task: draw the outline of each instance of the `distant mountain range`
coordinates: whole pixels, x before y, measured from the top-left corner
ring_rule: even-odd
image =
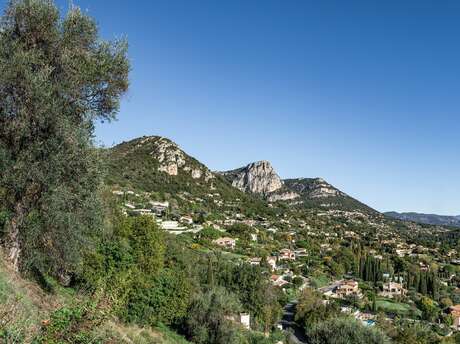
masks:
[[[419,223],[435,225],[452,226],[456,227],[460,227],[460,216],[450,216],[431,214],[427,214],[411,212],[402,213],[394,212],[386,212],[385,215],[394,218],[401,220],[407,221],[411,221]]]

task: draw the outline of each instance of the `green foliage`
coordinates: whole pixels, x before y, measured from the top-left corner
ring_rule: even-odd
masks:
[[[223,288],[216,288],[208,291],[203,294],[198,294],[192,301],[185,324],[186,324],[186,331],[193,342],[199,344],[236,344],[240,343],[241,335],[236,326],[230,319],[231,316],[236,317],[242,309],[237,297],[233,294],[229,293]]]
[[[199,236],[201,239],[214,240],[222,236],[222,233],[219,231],[211,227],[205,227],[199,232]]]
[[[164,240],[162,232],[151,217],[146,216],[130,217],[125,217],[121,215],[114,215],[112,230],[101,238],[97,250],[93,252],[88,252],[85,258],[86,272],[83,276],[85,282],[94,288],[102,286],[106,292],[113,300],[113,305],[115,312],[129,320],[134,316],[131,309],[127,309],[125,305],[129,304],[134,307],[140,300],[144,300],[145,294],[154,284],[157,277],[162,270],[164,255]]]
[[[278,291],[270,283],[259,267],[253,266],[246,264],[237,265],[220,261],[217,267],[216,277],[217,283],[233,293],[237,295],[243,306],[245,311],[249,312],[253,317],[261,323],[266,330],[271,328],[275,324],[279,317],[281,312],[281,308],[278,302],[279,296]]]
[[[439,343],[439,339],[428,326],[422,324],[416,323],[409,323],[405,322],[399,325],[397,335],[393,338],[396,343],[403,344],[428,344]]]
[[[440,310],[439,308],[433,300],[427,297],[423,296],[418,303],[418,308],[422,311],[422,315],[425,320],[433,321],[436,320],[439,315]]]
[[[344,318],[339,318],[337,319],[332,319],[317,323],[307,332],[310,344],[347,344],[351,343],[356,344],[386,344],[391,342],[381,331],[374,327],[366,327],[354,319]]]
[[[126,306],[125,319],[138,324],[154,325],[160,323],[171,325],[177,324],[185,318],[190,301],[191,293],[189,282],[182,275],[179,270],[165,269],[154,280],[132,286],[128,297],[128,301]]]
[[[68,280],[68,273],[77,271],[81,249],[89,244],[87,237],[100,229],[100,206],[97,194],[100,184],[99,153],[92,148],[93,121],[97,119],[113,119],[118,109],[120,96],[128,87],[129,64],[126,58],[126,44],[122,42],[106,42],[99,39],[95,22],[74,6],[61,21],[56,5],[47,0],[19,0],[10,2],[0,25],[0,154],[0,187],[4,196],[5,210],[11,215],[7,224],[4,240],[9,250],[9,257],[15,265],[27,269],[32,266]]]
[[[72,343],[83,344],[102,343],[102,340],[97,338],[91,331],[102,322],[105,316],[98,308],[98,304],[88,301],[81,305],[77,305],[69,307],[65,306],[52,313],[49,320],[43,323],[41,333],[34,339],[33,343],[40,344],[51,344]]]
[[[312,326],[317,323],[325,320],[339,316],[339,311],[337,306],[333,303],[327,304],[324,303],[321,294],[318,292],[309,288],[307,288],[302,291],[301,297],[300,295],[296,308],[295,321],[307,330]]]

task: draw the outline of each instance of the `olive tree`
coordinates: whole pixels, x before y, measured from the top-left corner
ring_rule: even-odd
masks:
[[[75,7],[71,7],[65,16],[61,17],[57,8],[51,0],[13,0],[8,4],[0,23],[0,188],[7,217],[3,237],[3,243],[7,250],[8,256],[16,269],[43,269],[58,276],[65,276],[78,267],[80,250],[87,242],[86,238],[100,228],[101,222],[97,193],[101,183],[98,150],[94,148],[94,121],[114,119],[119,108],[120,97],[128,88],[129,63],[127,57],[127,43],[123,40],[108,42],[100,39],[95,21]]]

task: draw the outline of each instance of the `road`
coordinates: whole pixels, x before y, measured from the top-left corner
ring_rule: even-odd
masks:
[[[282,319],[280,323],[285,331],[289,333],[289,337],[290,343],[297,344],[304,344],[308,343],[303,330],[296,324],[294,320],[295,314],[295,308],[297,304],[297,300],[294,300],[285,305],[283,311],[283,315]]]

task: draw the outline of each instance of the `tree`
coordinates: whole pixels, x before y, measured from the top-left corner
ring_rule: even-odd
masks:
[[[337,317],[339,314],[339,312],[335,305],[331,303],[329,304],[325,304],[320,293],[314,290],[309,288],[305,288],[302,292],[301,296],[299,297],[299,301],[296,307],[296,311],[295,318],[296,322],[303,326],[307,331],[315,324],[330,318]]]
[[[314,344],[346,344],[350,343],[359,344],[383,344],[390,343],[390,340],[378,329],[374,327],[365,327],[354,319],[342,318],[332,319],[314,325],[308,332],[309,343]]]
[[[230,319],[238,314],[242,310],[241,305],[235,295],[227,292],[224,288],[219,287],[210,290],[203,294],[196,295],[192,302],[188,312],[188,316],[185,323],[186,331],[189,337],[194,343],[203,344],[225,344],[229,343],[234,344],[240,343],[239,334],[235,325]]]
[[[101,227],[101,219],[97,194],[101,180],[99,164],[100,154],[93,146],[94,120],[113,120],[118,110],[120,97],[128,88],[129,64],[126,57],[127,46],[125,41],[107,42],[100,40],[95,22],[73,6],[62,20],[58,10],[51,0],[11,0],[0,23],[0,188],[4,193],[8,218],[3,241],[8,250],[9,257],[15,268],[46,270],[59,276],[64,277],[77,268],[82,248],[88,244],[87,238]]]
[[[424,319],[430,321],[434,321],[439,315],[440,310],[437,306],[433,300],[428,297],[422,296],[419,302],[418,301],[418,306],[422,313]]]

